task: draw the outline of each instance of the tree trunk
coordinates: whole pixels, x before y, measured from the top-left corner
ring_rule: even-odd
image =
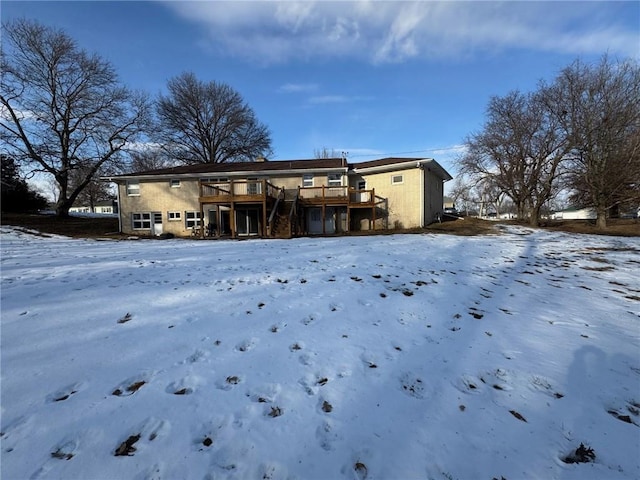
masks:
[[[539,225],[540,217],[540,207],[536,206],[535,206],[531,208],[530,215],[528,221],[529,226],[536,227],[540,226]]]
[[[526,208],[523,202],[519,201],[516,206],[517,207],[517,211],[518,221],[521,222],[525,220],[526,218]]]
[[[597,212],[596,226],[598,230],[605,230],[607,226],[606,211],[605,209],[598,209]]]
[[[62,218],[69,218],[69,210],[72,206],[72,202],[67,199],[60,198],[57,202],[55,208],[56,216]]]

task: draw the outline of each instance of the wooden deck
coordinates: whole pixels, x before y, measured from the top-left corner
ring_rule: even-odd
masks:
[[[222,220],[220,206],[229,209],[231,236],[236,238],[235,211],[259,207],[260,223],[259,235],[263,237],[270,236],[275,230],[274,220],[283,215],[276,215],[279,202],[283,202],[287,195],[285,189],[277,187],[264,179],[259,180],[231,180],[222,182],[200,181],[199,188],[200,218],[204,219],[205,205],[215,205],[218,217],[216,225],[220,225]],[[320,208],[325,219],[325,210],[331,208],[341,208],[347,215],[347,225],[350,225],[351,211],[355,209],[367,209],[371,210],[370,226],[375,230],[376,217],[387,210],[386,199],[376,196],[374,189],[366,190],[357,190],[348,186],[321,186],[317,187],[299,187],[292,203],[297,217],[305,208]],[[290,218],[292,214],[287,214],[289,231],[298,231],[297,224]],[[199,229],[193,236],[205,237],[205,230]]]
[[[281,189],[270,183],[266,180],[231,180],[227,182],[210,182],[202,181],[199,185],[199,200],[201,204],[220,204],[243,203],[261,203],[271,199],[275,200],[279,196]]]
[[[319,187],[299,187],[298,192],[298,197],[302,205],[307,206],[345,206],[351,208],[373,208],[376,204],[375,190],[356,190],[347,186],[321,186]]]

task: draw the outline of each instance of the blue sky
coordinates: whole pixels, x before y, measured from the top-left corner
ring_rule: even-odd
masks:
[[[486,105],[491,95],[504,95],[511,90],[532,91],[540,79],[548,80],[578,57],[591,62],[606,52],[615,57],[640,59],[640,2],[425,2],[373,1],[351,2],[238,1],[228,2],[126,2],[94,1],[55,2],[1,1],[2,21],[24,16],[67,31],[84,49],[97,53],[112,62],[126,85],[155,95],[163,90],[169,78],[191,70],[200,80],[225,82],[239,92],[271,132],[275,159],[313,158],[315,151],[324,148],[348,152],[349,161],[357,162],[388,156],[433,157],[455,175],[454,160],[466,136],[482,127]]]

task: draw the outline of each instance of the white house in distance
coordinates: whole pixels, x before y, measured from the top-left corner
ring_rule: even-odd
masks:
[[[95,201],[93,208],[88,205],[78,205],[72,206],[69,210],[70,213],[84,213],[88,214],[92,213],[97,214],[113,214],[117,213],[117,205],[116,201],[112,200],[105,200],[96,202]]]
[[[251,162],[200,164],[133,173],[102,178],[117,184],[120,230],[126,234],[213,237],[229,236],[233,238],[251,236],[287,238],[298,235],[338,234],[354,231],[425,227],[442,215],[444,183],[453,178],[432,158],[387,158],[359,163],[348,163],[345,158],[318,159],[269,161],[264,159]]]
[[[573,207],[564,210],[553,213],[551,216],[552,219],[577,220],[592,220],[597,218],[597,213],[595,209],[590,207],[581,208]]]

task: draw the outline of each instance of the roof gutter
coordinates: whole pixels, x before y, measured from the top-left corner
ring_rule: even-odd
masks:
[[[429,171],[433,170],[440,175],[444,182],[452,180],[453,178],[439,163],[432,159],[419,160],[421,161],[416,162],[416,167],[429,170]]]
[[[407,162],[390,164],[383,165],[370,167],[359,168],[353,165],[352,171],[355,173],[360,173],[364,174],[369,173],[379,173],[389,171],[403,170],[414,165],[415,159]],[[418,167],[420,163],[419,161],[415,166]]]
[[[116,183],[123,181],[135,179],[140,180],[146,180],[193,179],[197,179],[205,177],[242,177],[253,176],[298,175],[306,173],[337,173],[335,172],[348,173],[348,167],[338,167],[336,168],[304,169],[270,170],[234,171],[223,172],[180,173],[176,174],[168,173],[156,175],[142,175],[130,174],[99,178],[102,180]]]

